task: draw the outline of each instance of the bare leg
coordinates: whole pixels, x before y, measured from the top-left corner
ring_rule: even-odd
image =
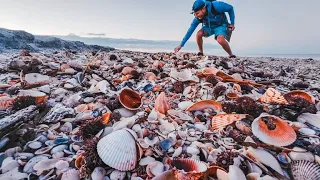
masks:
[[[229,56],[233,55],[230,47],[229,44],[225,39],[223,35],[218,35],[217,40],[217,41],[229,55]]]
[[[207,33],[205,31],[201,30],[199,30],[196,35],[196,40],[199,50],[200,53],[203,53],[203,36]]]

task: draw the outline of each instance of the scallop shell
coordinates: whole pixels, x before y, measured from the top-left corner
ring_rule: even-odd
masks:
[[[41,85],[48,84],[50,81],[50,77],[48,76],[37,73],[28,73],[30,74],[26,74],[24,79],[27,84],[32,85]]]
[[[207,171],[208,167],[205,163],[198,160],[193,159],[189,158],[188,159],[178,158],[174,158],[171,163],[171,164],[174,168],[174,173],[176,178],[179,179],[199,179],[203,174],[203,173]]]
[[[156,99],[155,102],[154,106],[157,111],[163,114],[166,114],[169,109],[170,109],[170,105],[169,105],[168,101],[164,92],[161,92]]]
[[[266,92],[265,91],[264,95],[259,98],[258,97],[258,101],[269,104],[288,104],[287,100],[281,95],[282,94],[275,89],[273,88],[268,88]]]
[[[213,111],[221,111],[222,109],[222,105],[218,102],[211,100],[202,100],[204,101],[200,101],[192,105],[185,110],[188,111],[201,111],[205,109],[209,109],[208,108],[215,110]]]
[[[295,147],[292,149],[298,152],[291,152],[288,154],[292,161],[304,160],[307,161],[314,162],[315,160],[315,156],[310,152],[304,152],[307,150],[297,147]]]
[[[280,118],[278,117],[266,114],[262,114],[252,122],[252,130],[253,134],[263,142],[269,144],[277,146],[287,146],[293,143],[297,138],[297,136],[294,130],[290,125]],[[270,118],[275,124],[275,129],[273,130],[268,128],[267,124],[263,122],[263,118]]]
[[[305,99],[311,103],[315,103],[315,98],[306,92],[299,90],[294,90],[289,92],[285,94],[284,93],[284,98],[290,103],[296,103],[291,99],[297,97]]]
[[[114,170],[110,175],[110,180],[124,180],[126,176],[126,172],[118,171],[119,170]],[[105,179],[100,179],[103,180]],[[93,178],[92,180],[94,180]]]
[[[220,178],[217,177],[218,171],[220,172],[220,175],[224,174],[223,175],[227,178],[228,178],[228,175],[226,170],[221,167],[217,166],[210,166],[206,172],[205,175],[206,176],[214,178],[218,178],[220,180],[221,180],[221,176],[220,176]],[[226,173],[223,174],[222,172],[221,174],[221,171]]]
[[[5,110],[9,109],[12,105],[14,101],[14,98],[11,98],[7,96],[1,96],[0,99],[0,110]]]
[[[153,177],[159,175],[164,172],[164,165],[163,163],[158,161],[154,161],[154,162],[149,163],[146,168],[146,173],[147,171],[148,176]]]
[[[138,110],[142,105],[143,104],[142,101],[140,94],[130,89],[126,88],[124,89],[123,89],[119,95],[119,100],[120,102],[126,109],[131,110]]]
[[[111,133],[104,137],[98,142],[97,147],[97,151],[100,157],[104,163],[113,168],[118,170],[125,171],[133,170],[135,167],[137,163],[137,150],[136,143],[131,133],[124,129],[122,129]]]
[[[302,114],[299,116],[298,116],[297,120],[302,123],[306,123],[306,122],[318,128],[320,128],[320,114],[302,113],[304,114]]]
[[[78,171],[75,169],[71,169],[67,171],[62,174],[61,180],[80,180],[80,176]]]
[[[294,180],[319,180],[320,178],[320,166],[313,162],[307,161],[293,161],[291,164],[291,172]]]
[[[228,125],[232,124],[233,122],[238,121],[247,117],[249,115],[245,114],[221,114],[214,116],[212,119],[212,128],[216,130],[222,128],[223,128]]]

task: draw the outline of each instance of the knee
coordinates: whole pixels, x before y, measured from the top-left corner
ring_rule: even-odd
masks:
[[[202,38],[204,34],[202,30],[199,30],[196,35],[197,38]]]
[[[217,38],[217,42],[220,44],[222,44],[226,41],[225,40],[223,35],[219,35]]]

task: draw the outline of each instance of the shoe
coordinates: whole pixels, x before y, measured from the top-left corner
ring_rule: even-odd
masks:
[[[197,56],[203,56],[204,54],[200,52],[198,52]]]
[[[231,56],[228,57],[230,58],[236,58],[236,56],[235,55],[231,55]]]

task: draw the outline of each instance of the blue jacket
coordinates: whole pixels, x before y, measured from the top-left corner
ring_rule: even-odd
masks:
[[[235,16],[233,6],[223,2],[219,1],[214,1],[212,2],[206,1],[207,10],[208,14],[204,17],[202,21],[195,17],[192,22],[190,27],[187,32],[180,45],[183,47],[185,44],[189,39],[198,25],[202,22],[204,26],[208,26],[211,29],[228,23],[228,21],[226,17],[225,12],[228,12],[230,19],[231,24],[235,24]],[[222,14],[217,15],[213,14],[211,10],[212,8],[211,2],[218,13],[219,12]]]

